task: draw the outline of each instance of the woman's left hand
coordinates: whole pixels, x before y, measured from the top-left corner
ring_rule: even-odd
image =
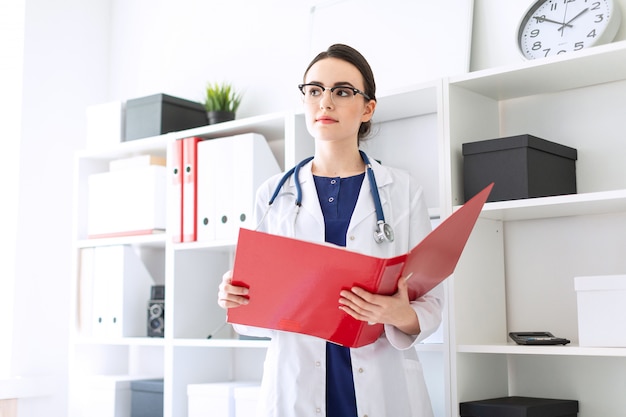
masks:
[[[410,303],[408,293],[408,287],[405,278],[401,277],[398,282],[398,289],[396,293],[390,296],[380,295],[371,293],[359,287],[353,287],[350,291],[344,290],[340,292],[339,308],[354,318],[361,321],[365,321],[371,324],[379,323],[392,325],[407,334],[416,335],[420,333],[420,327],[418,318]]]

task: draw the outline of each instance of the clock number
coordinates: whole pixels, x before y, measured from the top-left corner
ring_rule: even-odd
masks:
[[[540,30],[539,29],[535,29],[530,32],[530,36],[531,38],[535,38],[535,37],[539,36],[540,32]]]
[[[582,42],[576,42],[574,48],[575,52],[577,50],[583,49],[584,45],[584,43]]]
[[[594,23],[599,23],[603,21],[604,20],[604,16],[603,14],[600,14],[596,15],[597,20],[594,20]]]
[[[534,51],[540,50],[541,48],[541,42],[534,42],[531,49]]]
[[[594,28],[592,31],[588,33],[587,38],[595,38],[596,36],[596,31]]]
[[[591,10],[596,10],[600,9],[600,2],[594,2],[591,8]]]

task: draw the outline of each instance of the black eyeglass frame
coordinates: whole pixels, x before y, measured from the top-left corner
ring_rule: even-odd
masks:
[[[305,86],[313,86],[321,88],[323,93],[328,90],[331,94],[331,99],[333,92],[337,89],[347,89],[353,91],[355,97],[358,93],[368,100],[372,99],[364,92],[358,89],[348,85],[340,85],[328,88],[320,84],[316,83],[305,83],[303,84],[299,84],[298,87],[302,94],[304,95],[306,94],[304,90]],[[321,95],[320,98],[321,100]]]

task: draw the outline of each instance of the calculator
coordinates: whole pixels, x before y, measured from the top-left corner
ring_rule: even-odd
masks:
[[[570,340],[554,336],[551,332],[510,332],[509,335],[513,341],[520,345],[565,345],[571,342]]]

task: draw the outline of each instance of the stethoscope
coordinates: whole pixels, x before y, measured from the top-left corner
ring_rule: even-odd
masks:
[[[374,231],[374,238],[375,242],[380,244],[384,241],[393,242],[394,238],[393,229],[385,220],[380,197],[373,170],[368,157],[363,151],[359,151],[362,158],[365,164],[377,217],[377,227]],[[294,175],[295,180],[296,196],[295,202],[296,206],[296,218],[302,203],[302,191],[299,179],[299,172],[301,168],[313,159],[313,157],[308,157],[297,164],[283,175],[268,203],[268,207],[260,222],[261,224],[275,200],[278,196],[282,187],[291,175]]]

